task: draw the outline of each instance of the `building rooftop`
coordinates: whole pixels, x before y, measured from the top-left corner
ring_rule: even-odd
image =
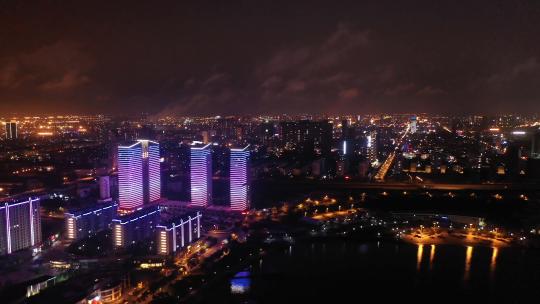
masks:
[[[124,224],[131,222],[133,222],[145,217],[148,216],[158,213],[159,215],[159,209],[157,205],[153,205],[151,206],[145,207],[132,213],[127,214],[114,219],[113,218],[113,222]]]
[[[110,202],[99,203],[81,208],[67,210],[69,211],[64,214],[69,215],[71,215],[76,217],[79,216],[83,216],[87,215],[91,213],[94,213],[118,206],[117,202],[112,201],[108,201]]]

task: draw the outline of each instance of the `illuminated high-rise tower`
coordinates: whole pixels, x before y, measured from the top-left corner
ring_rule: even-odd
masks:
[[[366,142],[367,148],[367,156],[370,162],[370,163],[374,163],[378,161],[377,140],[377,132],[372,130],[366,138],[367,144]]]
[[[160,199],[161,195],[160,156],[158,143],[147,140],[139,140],[131,145],[118,147],[118,173],[119,195],[119,208],[123,211],[132,211],[140,208],[145,204]]]
[[[249,159],[250,153],[248,150],[248,146],[241,149],[231,149],[230,158],[230,206],[232,210],[244,211],[250,207],[249,192],[250,192],[249,181]]]
[[[19,250],[37,245],[41,242],[41,229],[40,208],[39,199],[27,199],[29,200],[10,203],[3,203],[0,206],[0,255],[9,254]]]
[[[161,198],[161,182],[160,159],[160,151],[159,144],[155,142],[151,141],[147,141],[147,153],[145,158],[144,150],[143,148],[143,166],[146,159],[147,163],[147,183],[148,187],[147,202],[152,202],[157,200]],[[142,176],[145,177],[145,175]]]
[[[212,157],[210,148],[210,144],[202,146],[191,146],[191,153],[190,169],[191,177],[191,204],[195,206],[205,207],[212,203]]]

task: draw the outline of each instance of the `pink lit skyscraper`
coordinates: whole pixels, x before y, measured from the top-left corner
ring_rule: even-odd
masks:
[[[250,205],[249,196],[250,189],[248,180],[249,170],[249,157],[250,153],[248,150],[248,146],[241,149],[231,149],[230,158],[230,206],[232,210],[243,211],[248,209]]]
[[[126,212],[130,212],[140,208],[145,204],[160,199],[161,195],[160,161],[159,146],[157,142],[146,140],[138,140],[137,142],[130,145],[118,147],[118,172],[119,194],[119,210]]]
[[[191,154],[190,169],[191,177],[191,205],[201,207],[205,207],[212,203],[212,157],[210,148],[210,144],[202,146],[191,146]]]
[[[160,153],[159,144],[155,142],[148,141],[147,150],[147,155],[146,159],[148,163],[147,162],[148,174],[148,201],[151,202],[155,201],[161,198],[161,185],[160,162]]]

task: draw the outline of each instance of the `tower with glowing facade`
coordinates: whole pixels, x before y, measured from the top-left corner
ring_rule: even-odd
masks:
[[[250,203],[249,195],[250,191],[249,180],[249,159],[250,153],[247,146],[240,149],[231,149],[230,158],[230,206],[232,210],[241,211],[249,209]]]
[[[23,201],[4,203],[0,206],[0,255],[10,254],[13,252],[38,245],[42,242],[41,231],[40,206],[39,200],[30,198]]]
[[[118,147],[118,174],[119,196],[119,209],[125,212],[130,212],[142,208],[143,205],[160,199],[161,195],[160,158],[159,145],[157,142],[146,140],[139,140],[133,144]]]
[[[205,145],[192,145],[190,154],[191,158],[190,162],[191,186],[191,206],[205,207],[212,203],[212,156],[209,143]]]

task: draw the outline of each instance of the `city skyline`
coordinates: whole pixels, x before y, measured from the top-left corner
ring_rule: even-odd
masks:
[[[1,303],[173,304],[178,303],[347,303],[374,298],[381,303],[413,302],[420,303],[447,302],[529,303],[538,295],[540,256],[540,0],[474,1],[429,0],[191,1],[0,1],[0,277]]]

